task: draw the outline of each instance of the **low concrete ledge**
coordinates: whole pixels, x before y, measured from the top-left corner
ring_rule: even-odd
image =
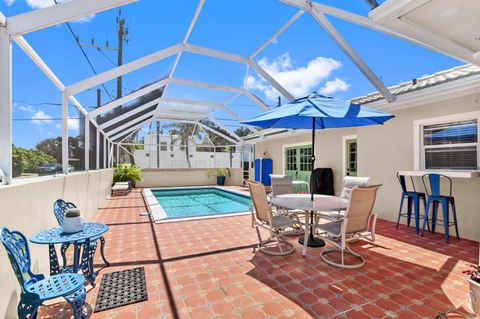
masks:
[[[145,199],[147,206],[148,209],[151,214],[152,218],[155,222],[161,220],[163,220],[167,218],[167,214],[166,213],[161,206],[155,196],[150,189],[144,189],[143,188],[142,193]]]

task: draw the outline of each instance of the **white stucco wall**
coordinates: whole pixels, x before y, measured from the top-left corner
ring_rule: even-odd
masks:
[[[156,187],[193,186],[216,185],[216,177],[212,176],[208,177],[208,169],[192,168],[190,169],[143,169],[142,174],[143,182],[137,182],[137,187]],[[242,171],[240,168],[229,168],[231,176],[226,178],[226,185],[241,185],[243,180]]]
[[[336,129],[316,132],[316,162],[315,167],[332,167],[335,177],[335,190],[338,195],[341,190],[341,186],[343,170],[343,153],[342,136],[357,135],[358,141],[358,176],[371,176],[371,183],[382,183],[383,185],[379,192],[375,208],[381,219],[396,221],[399,205],[401,190],[396,177],[396,172],[402,170],[414,170],[413,159],[413,141],[414,121],[428,118],[475,111],[480,111],[480,93],[463,97],[392,112],[396,117],[384,125],[346,129]],[[480,195],[480,178],[465,179],[455,178],[453,188],[453,194],[456,199],[459,229],[461,237],[480,241]],[[307,131],[305,134],[299,134],[277,139],[261,141],[256,144],[255,155],[258,159],[262,157],[266,150],[273,160],[273,172],[277,174],[283,174],[283,146],[290,144],[309,143],[311,139],[310,135]],[[417,191],[424,188],[417,181]],[[439,225],[438,231],[443,231]]]
[[[75,203],[81,210],[83,218],[87,219],[97,212],[98,207],[102,205],[110,191],[113,174],[111,168],[97,171],[74,173],[67,176],[47,177],[38,178],[34,180],[18,182],[12,185],[0,186],[0,226],[4,226],[12,230],[20,230],[28,239],[32,234],[58,225],[52,211],[54,201],[59,198]],[[16,313],[20,290],[18,282],[10,265],[5,249],[1,245],[0,252],[0,307],[0,318],[18,318]],[[32,256],[32,272],[37,273],[49,274],[48,246],[29,243]]]

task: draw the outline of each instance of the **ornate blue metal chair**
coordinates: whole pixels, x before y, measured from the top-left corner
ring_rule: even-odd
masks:
[[[397,173],[397,178],[399,181],[402,191],[401,198],[396,227],[398,230],[400,223],[400,217],[407,217],[407,226],[410,227],[412,215],[412,207],[415,221],[416,233],[419,234],[420,221],[421,217],[428,219],[428,216],[425,212],[424,216],[420,215],[420,201],[423,201],[423,206],[426,212],[426,198],[425,193],[417,192],[412,177],[410,176],[413,191],[408,190],[405,176]],[[406,198],[407,200],[407,213],[402,213],[402,209]]]
[[[53,211],[59,225],[62,226],[67,210],[71,208],[76,208],[76,205],[70,202],[67,202],[61,199],[57,199],[53,206]],[[101,237],[91,239],[91,244],[94,244],[99,238],[101,243],[101,247],[100,252],[101,252],[101,256],[106,265],[108,266],[111,264],[107,260],[105,256],[105,240],[103,236],[99,236]],[[71,244],[62,244],[61,249],[61,253],[63,265],[64,269],[66,266],[66,256],[65,254]],[[92,262],[93,264],[93,259]]]
[[[4,227],[0,229],[0,239],[6,250],[14,271],[21,287],[21,295],[17,310],[19,319],[36,319],[38,308],[45,301],[60,297],[64,297],[69,304],[71,305],[75,319],[86,319],[87,315],[83,308],[86,296],[84,284],[84,279],[82,275],[69,273],[56,275],[47,277],[41,274],[33,274],[30,269],[31,265],[30,253],[27,240],[24,235],[16,231],[10,231]]]
[[[428,215],[431,205],[432,209],[431,228],[433,234],[437,223],[437,216],[439,204],[442,205],[443,220],[439,220],[444,223],[445,241],[449,243],[449,229],[451,226],[455,226],[457,240],[459,236],[456,212],[455,201],[452,195],[452,181],[450,177],[440,174],[429,173],[422,176],[422,181],[424,185],[427,195],[426,215]],[[448,185],[449,193],[448,195],[441,195],[441,189],[442,179]],[[429,219],[425,219],[421,235],[424,236],[425,227]],[[452,208],[453,222],[450,222],[450,215],[449,208],[450,204]],[[428,178],[430,186],[430,192],[429,194],[425,179]]]

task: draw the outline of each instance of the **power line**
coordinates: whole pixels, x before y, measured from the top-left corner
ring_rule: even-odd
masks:
[[[78,42],[77,39],[77,37],[71,26],[69,22],[66,22],[66,24],[72,35],[75,41],[75,42],[81,51],[87,62],[94,73],[96,75],[98,74],[93,65],[91,61],[82,47]],[[104,90],[111,100],[113,100],[112,96],[110,94],[103,83],[101,85]],[[52,0],[54,1],[57,6],[58,4],[57,0]]]

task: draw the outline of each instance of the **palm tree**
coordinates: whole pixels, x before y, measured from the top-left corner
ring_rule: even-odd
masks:
[[[191,168],[190,155],[190,151],[189,149],[190,143],[194,144],[197,137],[199,133],[199,129],[197,125],[186,123],[173,123],[168,125],[169,129],[169,133],[171,137],[171,144],[178,142],[181,144],[180,149],[185,152],[188,168]]]

